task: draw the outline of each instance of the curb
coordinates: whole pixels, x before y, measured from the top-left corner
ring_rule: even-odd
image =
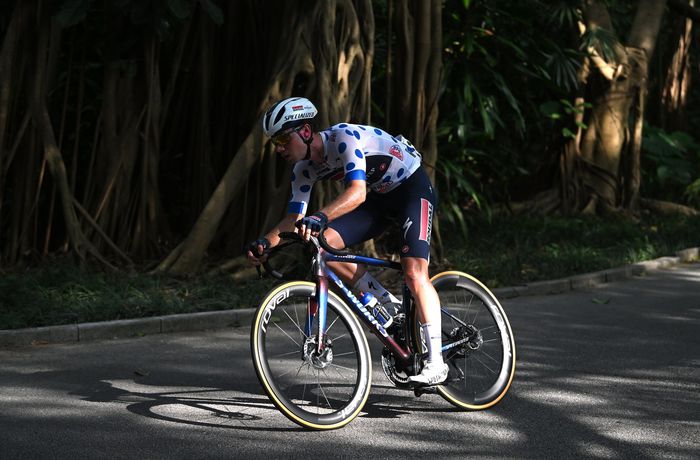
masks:
[[[677,251],[675,257],[663,257],[615,268],[553,280],[529,283],[521,286],[499,288],[493,289],[493,293],[499,298],[507,299],[522,296],[555,294],[573,290],[584,289],[598,286],[608,283],[622,280],[637,276],[642,276],[655,270],[667,268],[684,263],[691,263],[700,261],[700,248],[695,247]]]
[[[56,343],[79,342],[120,338],[137,337],[154,334],[177,332],[210,330],[231,327],[239,327],[250,323],[256,309],[252,308],[181,314],[136,319],[86,323],[67,325],[0,331],[0,349],[5,348]]]
[[[248,325],[251,321],[256,308],[240,309],[171,315],[136,319],[111,321],[0,331],[0,349],[5,348],[56,343],[64,343],[123,338],[175,332],[210,330]],[[655,270],[667,268],[684,263],[698,262],[700,258],[700,247],[696,247],[677,251],[675,257],[665,257],[601,271],[559,279],[529,283],[524,285],[492,289],[497,298],[508,299],[522,296],[555,294],[573,290],[589,288],[646,274]]]

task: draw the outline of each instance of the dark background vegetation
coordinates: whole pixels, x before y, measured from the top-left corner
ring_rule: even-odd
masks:
[[[409,137],[421,152],[440,194],[434,268],[457,267],[474,273],[495,287],[578,273],[665,254],[697,243],[700,196],[700,94],[698,87],[697,9],[688,1],[456,1],[360,0],[332,1],[108,0],[0,1],[0,304],[1,328],[251,305],[260,291],[240,257],[242,247],[282,217],[289,188],[289,167],[274,155],[259,127],[259,117],[271,102],[292,95],[307,95],[320,107],[320,125],[349,121],[374,124]],[[339,187],[325,184],[314,189],[315,206],[333,197]],[[381,239],[361,249],[382,254],[394,250]]]

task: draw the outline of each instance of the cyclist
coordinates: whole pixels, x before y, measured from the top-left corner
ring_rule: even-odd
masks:
[[[265,134],[270,136],[276,151],[288,162],[294,165],[291,181],[292,192],[287,215],[265,235],[249,245],[247,255],[250,263],[257,266],[265,260],[267,251],[279,243],[280,231],[296,231],[307,240],[328,225],[324,235],[332,247],[343,248],[374,238],[386,228],[392,218],[402,224],[400,254],[405,280],[416,302],[428,348],[428,359],[420,374],[409,377],[414,382],[431,385],[443,382],[448,375],[448,367],[442,360],[441,315],[438,296],[429,279],[428,268],[432,222],[436,199],[430,180],[421,165],[421,156],[403,136],[393,136],[378,128],[365,125],[341,123],[319,132],[314,131],[313,120],[317,113],[315,106],[307,98],[293,97],[275,103],[264,115],[262,122]],[[380,302],[399,302],[363,267],[355,264],[334,262],[329,265],[349,285],[358,290],[372,292]],[[307,214],[311,190],[315,182],[326,179],[344,180],[346,188],[337,198],[312,214]]]

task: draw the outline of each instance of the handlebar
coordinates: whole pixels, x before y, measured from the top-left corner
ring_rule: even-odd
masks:
[[[325,231],[327,227],[320,232],[318,237],[318,241],[321,247],[326,251],[331,254],[339,256],[346,256],[351,254],[348,249],[338,249],[331,246],[327,241],[324,235],[324,231]]]
[[[303,239],[302,236],[294,232],[283,232],[279,233],[279,237],[283,240],[288,240],[289,243],[277,245],[269,251],[269,254],[278,251],[291,244],[296,244],[301,243],[314,248],[317,253],[321,248],[332,255],[343,256],[351,255],[350,251],[346,249],[342,250],[332,247],[327,241],[324,235],[325,227],[317,237],[312,237],[308,242]],[[293,276],[289,276],[274,269],[267,259],[262,265],[266,272],[267,272],[274,277],[281,280],[288,280],[295,279]]]
[[[279,235],[281,239],[286,240],[290,240],[290,243],[278,245],[272,248],[267,254],[271,254],[282,249],[290,244],[300,243],[304,243],[304,242],[300,235],[293,232],[281,232]],[[275,278],[282,280],[290,280],[294,277],[289,277],[285,274],[274,269],[270,263],[269,264],[269,257],[262,265],[266,272]]]

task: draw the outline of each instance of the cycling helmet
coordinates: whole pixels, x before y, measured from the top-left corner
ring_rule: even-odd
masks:
[[[305,98],[301,97],[294,97],[285,99],[274,104],[265,114],[262,119],[263,127],[266,135],[272,137],[280,132],[290,128],[299,126],[315,117],[318,113],[316,108],[312,102]]]

